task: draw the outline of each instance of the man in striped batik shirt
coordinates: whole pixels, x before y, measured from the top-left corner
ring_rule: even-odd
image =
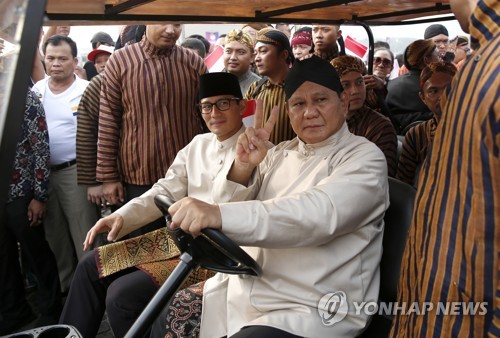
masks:
[[[500,109],[499,105],[500,69],[499,65],[500,35],[499,17],[500,13],[500,2],[496,0],[451,0],[450,5],[463,30],[471,34],[474,53],[457,74],[441,101],[442,116],[436,131],[431,149],[423,166],[419,181],[412,226],[402,262],[398,304],[418,303],[420,307],[424,304],[434,309],[424,312],[397,313],[392,330],[392,337],[500,337],[500,292],[499,263],[500,242],[499,237],[500,214],[499,191],[500,184],[499,135]]]
[[[148,25],[144,36],[140,42],[126,46],[115,52],[109,59],[104,72],[100,97],[96,179],[103,184],[103,193],[107,201],[114,205],[119,205],[146,192],[159,179],[163,177],[178,151],[188,144],[195,135],[202,132],[202,123],[197,107],[197,98],[200,75],[208,72],[203,59],[191,50],[175,45],[182,31],[182,25],[167,23],[160,25]],[[131,236],[136,236],[164,226],[164,220],[160,218]]]

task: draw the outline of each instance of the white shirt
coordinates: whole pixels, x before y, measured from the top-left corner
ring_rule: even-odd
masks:
[[[201,337],[231,336],[247,325],[265,325],[279,328],[299,336],[316,337],[355,337],[364,327],[369,317],[365,314],[356,315],[352,301],[377,302],[379,287],[379,264],[382,252],[383,216],[389,204],[386,160],[379,148],[364,138],[352,135],[345,123],[339,131],[323,142],[313,145],[305,144],[297,138],[282,143],[270,150],[255,174],[255,182],[248,188],[227,180],[213,189],[222,196],[231,195],[234,199],[248,201],[219,204],[222,218],[222,231],[239,245],[253,245],[244,248],[263,268],[263,276],[217,275],[205,283],[202,312]],[[343,320],[332,325],[324,325],[318,311],[318,303],[325,294],[337,291],[345,292],[349,306],[347,315]]]
[[[55,165],[76,159],[76,141],[77,119],[77,110],[81,97],[89,82],[81,79],[75,75],[75,80],[71,86],[63,92],[58,94],[52,93],[49,87],[50,76],[36,83],[33,89],[38,95],[44,107],[49,135],[50,157],[50,164]]]

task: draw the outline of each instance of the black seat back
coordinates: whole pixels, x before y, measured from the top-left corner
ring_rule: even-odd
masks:
[[[384,221],[385,224],[383,242],[383,252],[380,265],[380,293],[379,298],[381,302],[395,302],[397,299],[397,289],[400,273],[400,268],[403,252],[404,252],[408,234],[411,224],[416,190],[411,186],[394,178],[389,177],[389,183],[390,205],[385,214]]]
[[[416,192],[413,187],[399,180],[389,177],[389,183],[390,205],[385,214],[384,219],[385,224],[383,242],[383,251],[380,266],[380,286],[379,301],[389,305],[388,303],[397,301],[397,288],[400,275],[400,268],[403,254],[405,249],[408,233],[411,225],[414,203]],[[372,316],[366,330],[357,338],[385,338],[389,337],[392,321],[392,315],[378,312]]]

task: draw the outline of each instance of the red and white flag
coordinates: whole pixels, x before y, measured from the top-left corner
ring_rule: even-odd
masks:
[[[347,49],[353,53],[360,58],[363,58],[368,48],[368,47],[355,40],[349,36],[347,36],[344,41],[345,47]]]
[[[254,125],[254,116],[256,108],[256,101],[254,100],[247,100],[247,104],[246,109],[242,117],[243,119],[243,124],[247,127],[253,127]]]
[[[224,65],[223,58],[224,48],[221,46],[216,46],[212,52],[204,60],[207,67],[210,73],[213,72],[220,72],[224,70]]]

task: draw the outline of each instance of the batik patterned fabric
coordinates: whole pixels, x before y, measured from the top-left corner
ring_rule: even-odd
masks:
[[[500,73],[499,53],[500,47],[500,2],[496,0],[479,0],[471,17],[469,28],[475,51],[458,73],[440,101],[442,113],[431,147],[423,164],[419,181],[412,224],[402,261],[398,304],[416,304],[421,310],[424,304],[432,304],[434,309],[427,311],[409,311],[396,315],[390,337],[500,337],[500,280],[499,276],[500,226],[500,160],[499,156],[500,140],[500,107],[499,103]],[[454,309],[446,311],[446,307]]]
[[[268,79],[261,83],[265,80],[256,81],[250,86],[244,98],[248,100],[258,99],[263,101],[263,124],[267,121],[274,106],[278,106],[279,108],[277,119],[273,130],[270,136],[270,142],[277,144],[284,141],[293,139],[296,135],[292,128],[286,108],[286,101],[283,83],[274,84]]]
[[[247,33],[246,33],[241,30],[235,30],[237,29],[230,31],[227,35],[225,39],[225,43],[227,44],[234,41],[238,42],[246,46],[251,50],[253,50],[254,46],[253,40],[251,36]]]
[[[201,282],[187,288],[180,290],[175,296],[172,302],[169,306],[166,319],[167,327],[166,325],[167,332],[164,338],[174,338],[195,337],[199,337],[201,319],[202,307],[203,289],[205,282]]]
[[[40,101],[32,91],[28,91],[26,99],[26,107],[24,113],[24,118],[16,150],[16,154],[9,188],[8,203],[15,199],[33,194],[35,199],[42,202],[46,202],[48,195],[49,159],[50,158],[49,143],[49,138],[44,109]]]
[[[180,252],[172,239],[168,234],[166,227],[145,234],[140,236],[115,243],[95,248],[97,264],[100,279],[102,278],[131,267],[135,267],[143,271],[150,276],[154,283],[159,286],[163,284],[177,265],[179,261]],[[193,284],[211,277],[214,273],[205,269],[198,269],[191,274],[182,287],[186,287]]]
[[[100,277],[102,278],[130,267],[136,267],[141,268],[142,265],[148,266],[150,264],[157,262],[165,261],[178,256],[180,253],[172,240],[167,233],[166,227],[136,237],[96,248],[98,268]],[[162,275],[157,269],[153,268],[151,274],[157,283],[162,280]]]

